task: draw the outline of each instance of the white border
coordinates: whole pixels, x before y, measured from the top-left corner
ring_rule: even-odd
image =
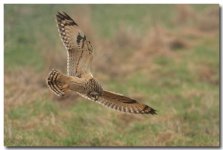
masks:
[[[4,72],[3,67],[4,69],[4,62],[3,64],[4,58],[4,46],[3,42],[4,38],[4,27],[4,4],[50,4],[50,1],[42,0],[35,0],[29,1],[31,0],[25,0],[18,2],[19,1],[7,0],[1,0],[0,3],[1,3],[0,8],[0,28],[1,34],[0,39],[0,46],[2,50],[2,52],[0,56],[0,65],[1,67],[0,72],[0,76],[2,83],[0,87],[0,94],[2,107],[0,107],[0,149],[6,149],[3,142],[4,138],[4,89]],[[90,4],[105,3],[110,4],[114,3],[119,4],[119,3],[126,4],[140,4],[144,3],[155,4],[177,4],[181,3],[198,4],[219,4],[222,8],[223,0],[213,0],[212,1],[208,0],[181,0],[182,1],[176,0],[157,0],[153,1],[151,0],[147,1],[143,0],[130,0],[126,1],[120,0],[109,0],[105,1],[95,0],[82,0],[78,2],[76,0],[76,5],[77,4]],[[69,0],[57,1],[59,0],[55,0],[53,1],[54,3],[52,4],[73,4],[75,1]],[[55,149],[65,149],[63,148],[52,148]],[[222,10],[221,13],[221,20],[223,19],[222,16]],[[223,58],[223,55],[221,51],[221,58]],[[33,149],[31,148],[25,148],[27,149]],[[222,34],[222,29],[221,31],[221,36]],[[222,42],[221,44],[221,49],[222,47]],[[34,148],[37,149],[41,149],[39,148]],[[222,94],[222,90],[221,88],[221,92]],[[20,148],[16,148],[16,149],[20,149]],[[223,143],[222,140],[221,143]],[[23,148],[21,148],[21,149],[25,149]],[[221,70],[222,72],[222,67]],[[222,113],[221,116],[222,118]],[[47,148],[42,148],[45,149]]]
[[[123,0],[86,0],[81,0],[77,1],[67,0],[60,1],[58,0],[54,0],[53,3],[49,1],[39,0],[31,0],[33,1],[27,0],[23,0],[19,2],[18,2],[14,0],[2,0],[0,1],[4,4],[146,4],[144,3],[149,4],[218,4],[223,3],[219,0],[127,0],[129,1]]]
[[[2,147],[4,144],[4,131],[3,133],[4,129],[4,89],[3,91],[4,83],[4,62],[3,64],[4,60],[4,53],[3,40],[4,36],[3,32],[4,30],[3,26],[4,22],[4,16],[3,18],[4,12],[4,5],[0,5],[0,33],[1,33],[0,40],[1,38],[0,42],[0,46],[2,50],[2,52],[0,56],[0,69],[1,67],[0,72],[0,78],[2,82],[2,84],[0,86],[0,98],[2,101],[1,100],[2,107],[0,107],[0,138],[1,144],[0,142],[1,148],[1,149],[5,149]]]

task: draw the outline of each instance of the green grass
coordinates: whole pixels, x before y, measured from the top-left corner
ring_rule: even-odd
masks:
[[[4,36],[5,94],[4,135],[5,146],[219,146],[219,120],[219,43],[218,30],[206,31],[197,29],[199,22],[190,22],[180,26],[175,20],[178,13],[174,5],[5,5]],[[52,95],[45,84],[45,79],[50,68],[64,68],[62,54],[66,53],[60,40],[55,22],[55,13],[60,10],[64,10],[73,17],[77,17],[86,31],[91,31],[91,38],[95,40],[99,52],[106,52],[95,61],[105,65],[105,69],[99,65],[95,67],[95,75],[106,89],[134,97],[158,110],[157,116],[130,115],[110,110],[102,106],[84,99],[72,97],[64,98],[58,98]],[[147,34],[157,23],[170,32],[187,41],[189,46],[176,49],[161,49],[150,53],[150,47],[144,46],[152,40]],[[203,17],[204,12],[219,7],[216,5],[191,5],[190,7],[198,17]],[[122,37],[119,27],[125,27],[123,32],[132,38],[129,42],[126,38],[127,46],[118,46],[113,42],[118,41],[116,37]],[[182,33],[187,26],[204,33],[192,38],[190,34],[186,35]],[[118,69],[130,66],[136,68],[126,72]],[[147,57],[134,58],[139,53]],[[134,47],[130,45],[134,43],[140,43]],[[85,24],[85,20],[89,20],[90,24]],[[105,62],[100,57],[108,58]],[[139,35],[139,40],[133,39]],[[109,51],[111,54],[105,53]]]

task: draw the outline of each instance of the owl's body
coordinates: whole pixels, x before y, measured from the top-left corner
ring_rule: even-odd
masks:
[[[49,74],[47,80],[48,87],[58,96],[62,96],[66,94],[66,92],[70,91],[78,93],[82,97],[95,101],[108,107],[119,111],[131,113],[150,114],[156,114],[156,111],[152,108],[144,104],[139,103],[135,100],[125,96],[119,94],[104,90],[97,80],[93,76],[90,71],[90,66],[92,62],[94,50],[91,44],[87,39],[85,34],[80,30],[76,22],[69,16],[65,13],[57,13],[57,19],[58,29],[62,39],[63,43],[67,50],[67,76],[53,69]]]
[[[55,94],[59,96],[63,96],[67,91],[74,91],[78,93],[78,94],[85,95],[89,98],[96,100],[98,99],[98,97],[102,95],[103,90],[100,84],[93,78],[89,76],[88,78],[86,77],[81,78],[77,77],[71,77],[63,74],[55,70],[52,70],[48,76],[48,78],[47,82],[50,88]]]

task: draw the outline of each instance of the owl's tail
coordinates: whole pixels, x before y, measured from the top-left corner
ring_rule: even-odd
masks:
[[[64,80],[64,75],[56,70],[53,69],[49,74],[47,78],[47,81],[46,81],[49,88],[52,92],[58,96],[64,96],[65,93],[67,88],[67,84],[62,81],[64,81],[63,78]]]

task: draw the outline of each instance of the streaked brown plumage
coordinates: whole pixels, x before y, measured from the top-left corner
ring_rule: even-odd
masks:
[[[71,91],[77,93],[83,97],[101,104],[112,109],[124,112],[140,114],[156,114],[156,110],[144,104],[139,103],[135,100],[125,96],[108,91],[104,90],[101,85],[97,82],[93,76],[90,71],[90,67],[93,57],[93,52],[94,54],[93,48],[83,32],[82,32],[75,21],[69,16],[65,12],[61,13],[59,11],[56,16],[58,27],[58,29],[65,47],[66,47],[68,56],[67,57],[67,75],[65,75],[59,71],[53,70],[49,73],[47,80],[47,84],[52,92],[59,96],[63,96],[66,92]]]
[[[81,74],[87,74],[85,73],[91,74],[90,71],[90,65],[92,61],[93,57],[93,48],[90,43],[86,38],[85,34],[79,29],[78,25],[74,22],[72,18],[70,18],[66,13],[62,13],[64,14],[58,12],[56,16],[57,23],[59,32],[64,45],[67,49],[67,55],[68,53],[67,62],[67,71],[68,75],[81,77]]]

